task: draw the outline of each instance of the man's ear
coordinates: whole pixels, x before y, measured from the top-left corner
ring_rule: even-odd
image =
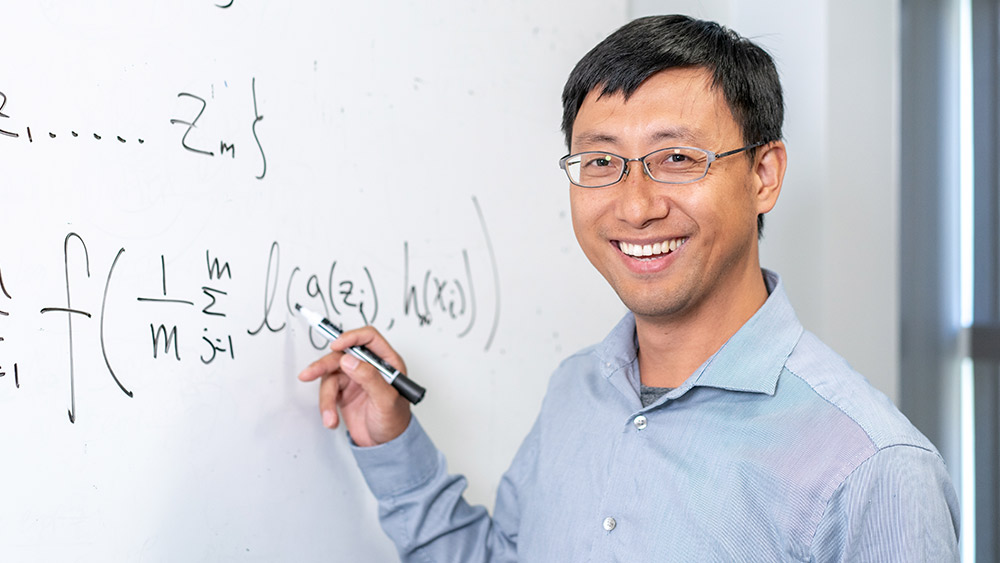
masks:
[[[779,196],[787,164],[786,150],[783,141],[778,140],[769,143],[758,149],[755,159],[753,174],[754,182],[754,196],[757,206],[757,214],[767,214],[775,205]]]

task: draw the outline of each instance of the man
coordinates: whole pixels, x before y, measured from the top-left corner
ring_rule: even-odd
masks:
[[[777,275],[760,268],[757,245],[763,218],[778,198],[786,166],[781,88],[772,60],[761,48],[714,23],[670,16],[639,19],[612,34],[579,62],[564,89],[564,128],[570,155],[559,161],[569,177],[573,226],[581,248],[631,311],[603,341],[566,359],[553,376],[539,416],[501,482],[493,516],[461,499],[464,479],[446,474],[444,461],[398,394],[370,367],[342,351],[363,343],[402,369],[403,361],[372,328],[347,333],[332,345],[332,352],[300,373],[300,380],[320,379],[320,406],[326,426],[347,423],[357,460],[380,505],[381,522],[406,561],[942,561],[957,560],[958,512],[956,497],[940,455],[892,404],[798,323]]]

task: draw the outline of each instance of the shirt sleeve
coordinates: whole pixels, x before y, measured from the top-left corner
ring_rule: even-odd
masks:
[[[381,445],[363,448],[352,445],[352,452],[371,490],[378,501],[380,522],[384,530],[396,545],[402,561],[438,562],[451,561],[494,563],[517,561],[518,490],[529,462],[533,432],[525,442],[499,486],[493,518],[483,506],[470,506],[462,496],[467,484],[463,475],[448,475],[444,456],[434,445],[414,416],[407,429],[396,439]]]
[[[957,498],[943,461],[936,452],[913,446],[892,446],[878,451],[850,474],[832,496],[817,529],[813,544],[813,559],[818,562],[850,561],[865,562],[938,562],[959,561],[959,514]]]

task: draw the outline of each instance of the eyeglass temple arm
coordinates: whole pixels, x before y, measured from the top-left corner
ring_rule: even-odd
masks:
[[[751,149],[759,147],[767,144],[767,141],[761,141],[736,149],[722,153],[714,155],[716,160]]]

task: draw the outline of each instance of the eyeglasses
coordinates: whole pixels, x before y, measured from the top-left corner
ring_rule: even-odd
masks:
[[[629,173],[629,162],[641,162],[645,173],[656,182],[671,184],[683,184],[695,182],[705,177],[712,163],[722,158],[764,145],[763,141],[722,153],[716,153],[703,149],[691,147],[668,147],[654,151],[640,158],[627,158],[606,152],[596,151],[588,151],[564,156],[559,161],[560,168],[564,170],[572,183],[583,188],[596,188],[609,186],[618,183]]]

